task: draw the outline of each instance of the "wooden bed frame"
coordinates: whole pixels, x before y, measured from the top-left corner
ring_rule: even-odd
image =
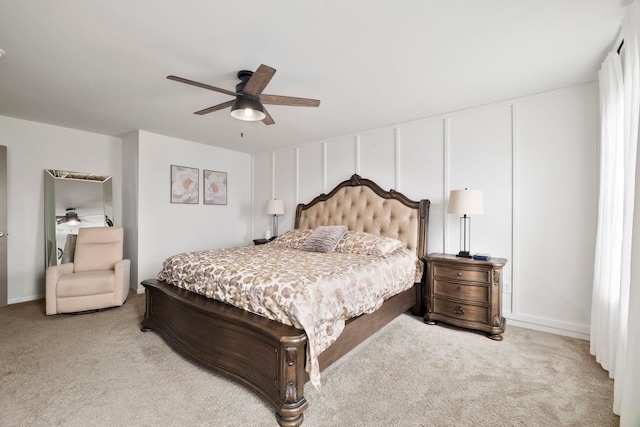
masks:
[[[279,426],[300,426],[307,403],[304,394],[304,385],[309,379],[305,371],[306,335],[303,331],[151,278],[142,282],[145,287],[146,308],[141,331],[155,330],[175,350],[195,362],[240,381],[262,396],[275,410]],[[377,311],[349,320],[339,339],[319,356],[320,370],[324,369],[399,315],[410,309],[417,315],[424,314],[424,279],[410,289],[389,299]],[[385,191],[372,181],[353,175],[350,180],[342,182],[327,195],[322,194],[309,203],[297,205],[295,228],[311,228],[304,212],[330,205],[349,187],[360,187],[391,204],[398,202],[415,210],[415,230],[407,243],[422,259],[427,251],[427,239],[429,200],[413,201],[393,190]],[[313,225],[347,225],[351,230],[375,232],[355,214],[356,222],[329,214],[325,218],[313,219]],[[395,214],[391,206],[390,212],[392,222]],[[383,228],[377,234],[386,235]],[[393,236],[404,240],[405,236]],[[378,216],[376,226],[381,223]],[[400,225],[405,232],[407,227]]]

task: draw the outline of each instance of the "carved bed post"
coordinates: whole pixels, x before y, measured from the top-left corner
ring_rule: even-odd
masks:
[[[281,341],[280,368],[281,383],[280,393],[283,402],[281,407],[276,414],[278,425],[285,427],[297,427],[303,422],[303,412],[307,408],[308,404],[304,396],[305,371],[304,370],[306,337],[303,336],[298,339],[291,340],[286,337]]]

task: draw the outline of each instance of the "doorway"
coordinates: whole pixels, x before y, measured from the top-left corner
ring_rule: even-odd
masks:
[[[8,302],[7,265],[7,235],[8,237],[7,228],[7,150],[7,146],[0,146],[0,307],[6,306]]]

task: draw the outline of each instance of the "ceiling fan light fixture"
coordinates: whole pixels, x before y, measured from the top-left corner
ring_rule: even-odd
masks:
[[[241,96],[237,96],[235,101],[232,106],[231,111],[231,116],[239,120],[246,121],[262,121],[266,116],[264,109],[260,102],[250,98]]]
[[[74,208],[67,208],[65,215],[61,218],[60,219],[58,223],[61,224],[63,223],[68,225],[71,226],[79,225],[81,221],[79,218],[77,213]]]

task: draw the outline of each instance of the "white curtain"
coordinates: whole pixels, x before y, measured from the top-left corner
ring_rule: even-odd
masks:
[[[615,51],[609,53],[602,65],[599,76],[600,98],[600,186],[592,303],[590,351],[609,373],[611,377],[615,377],[615,366],[620,324],[620,290],[622,261],[623,187],[623,154],[624,140],[623,125],[624,99],[621,61],[619,56]]]
[[[640,282],[640,261],[631,262],[640,259],[640,209],[634,234],[634,207],[635,203],[638,130],[640,118],[640,10],[635,0],[629,7],[623,21],[624,58],[622,67],[618,54],[612,51],[604,61],[600,73],[601,136],[600,141],[600,192],[592,306],[590,351],[615,380],[613,412],[620,415],[620,426],[640,426]]]

